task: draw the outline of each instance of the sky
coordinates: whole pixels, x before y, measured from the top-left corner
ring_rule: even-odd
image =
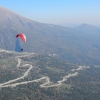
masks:
[[[10,10],[29,19],[33,19],[32,20],[44,23],[57,24],[65,24],[63,23],[70,24],[78,24],[85,23],[95,25],[100,25],[100,0],[0,0],[0,6]]]

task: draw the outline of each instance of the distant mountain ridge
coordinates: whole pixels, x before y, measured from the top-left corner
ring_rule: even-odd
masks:
[[[100,64],[100,29],[94,26],[88,25],[89,24],[84,24],[74,28],[65,27],[57,25],[48,24],[36,22],[37,21],[30,20],[19,15],[4,8],[0,7],[0,48],[8,50],[15,50],[16,37],[15,39],[15,37],[17,33],[21,33],[20,32],[25,34],[27,38],[27,42],[24,44],[22,44],[24,51],[31,52],[40,53],[45,54],[43,53],[50,54],[55,54],[62,58],[74,63],[89,64]]]
[[[85,32],[86,34],[90,33],[89,34],[93,33],[97,33],[96,34],[100,32],[100,28],[97,27],[89,24],[83,23],[85,24],[82,24],[79,26],[74,27],[74,29],[77,29],[78,31]]]

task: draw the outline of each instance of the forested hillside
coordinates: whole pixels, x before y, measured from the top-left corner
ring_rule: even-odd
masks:
[[[98,66],[84,66],[72,64],[68,62],[53,57],[48,55],[44,55],[31,53],[25,53],[27,52],[21,53],[17,53],[10,51],[0,50],[0,99],[3,100],[99,100],[100,98],[100,76],[99,78],[100,67]]]

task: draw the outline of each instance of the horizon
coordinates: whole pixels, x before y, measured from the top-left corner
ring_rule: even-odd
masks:
[[[0,6],[16,13],[20,15],[29,19],[43,23],[47,23],[52,24],[62,25],[64,24],[70,26],[79,25],[83,23],[92,24],[90,25],[100,26],[99,22],[100,20],[100,5],[99,7],[100,1],[98,0],[90,0],[86,1],[82,0],[73,1],[75,0],[68,1],[70,0],[62,0],[64,1],[58,0],[54,0],[56,1],[50,0],[33,0],[35,1],[31,0],[30,1],[26,0],[19,0],[12,2],[12,0],[6,1],[8,0],[2,0],[4,1],[0,1]]]

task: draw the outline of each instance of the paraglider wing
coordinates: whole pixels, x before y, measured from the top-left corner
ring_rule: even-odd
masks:
[[[16,35],[16,38],[20,37],[24,43],[25,41],[26,43],[26,38],[25,34],[21,33],[20,33]]]

